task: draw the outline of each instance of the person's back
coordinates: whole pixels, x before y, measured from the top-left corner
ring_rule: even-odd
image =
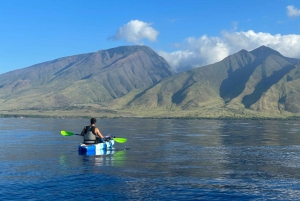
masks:
[[[84,141],[82,142],[85,144],[94,144],[96,141],[95,127],[93,126],[86,126],[85,131],[85,133],[83,137]]]

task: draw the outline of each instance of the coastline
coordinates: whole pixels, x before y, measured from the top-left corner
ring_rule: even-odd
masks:
[[[2,110],[0,113],[0,118],[63,118],[69,118],[84,119],[94,117],[101,119],[188,119],[227,120],[300,120],[300,114],[278,115],[270,116],[272,115],[258,113],[258,115],[252,114],[240,115],[242,114],[234,114],[215,116],[212,115],[210,116],[198,114],[196,115],[192,113],[189,114],[186,110],[184,114],[180,114],[180,111],[175,112],[165,111],[160,114],[150,113],[146,113],[140,114],[136,111],[120,110],[113,112],[105,112],[93,111],[63,110],[57,110],[53,111],[47,110],[14,110],[8,111]]]

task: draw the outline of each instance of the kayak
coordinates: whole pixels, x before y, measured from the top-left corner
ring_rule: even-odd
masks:
[[[112,150],[113,148],[113,146],[115,142],[114,140],[108,140],[103,143],[99,143],[95,144],[87,145],[83,143],[80,143],[78,147],[79,154],[80,153],[84,153],[93,152],[93,153],[102,151],[103,150]]]
[[[100,150],[91,151],[85,152],[80,152],[79,150],[79,155],[89,155],[96,156],[103,155],[101,156],[106,155],[112,155],[116,152],[115,151],[114,149],[102,149]]]

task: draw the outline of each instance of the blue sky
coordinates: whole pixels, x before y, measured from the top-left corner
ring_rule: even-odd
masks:
[[[164,57],[176,72],[216,62],[231,54],[235,53],[242,49],[251,50],[265,44],[286,56],[300,58],[300,0],[294,0],[225,0],[148,0],[138,1],[128,0],[124,1],[80,0],[1,0],[0,5],[0,74],[58,58],[78,54],[98,51],[125,45],[147,45]]]

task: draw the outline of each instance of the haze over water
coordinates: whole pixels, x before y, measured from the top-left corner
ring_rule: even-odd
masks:
[[[115,144],[115,150],[104,155],[78,155],[77,147],[82,138],[78,136],[64,137],[60,134],[60,130],[66,130],[78,133],[89,123],[89,119],[24,119],[9,118],[0,120],[1,140],[0,199],[47,200],[51,199],[68,200],[99,200],[103,199],[114,200],[258,200],[298,200],[300,196],[300,161],[300,122],[294,121],[209,120],[113,119],[99,119],[97,125],[104,135],[109,134],[129,139],[125,144]]]

